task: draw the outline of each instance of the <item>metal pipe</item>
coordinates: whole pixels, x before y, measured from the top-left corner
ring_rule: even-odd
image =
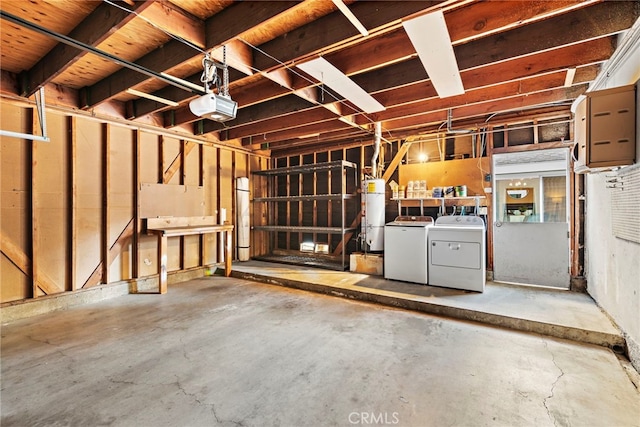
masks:
[[[0,130],[0,136],[3,136],[29,140],[45,142],[50,142],[49,137],[23,133],[16,132],[4,130]]]
[[[381,122],[375,122],[374,145],[374,152],[372,158],[372,172],[373,178],[378,178],[378,169],[377,165],[380,149],[382,132],[381,127]]]
[[[47,135],[47,133],[45,103],[45,98],[44,87],[41,87],[35,96],[36,102],[36,109],[40,123],[41,135],[22,133],[5,130],[0,130],[0,136],[3,136],[21,139],[44,142],[50,142],[50,139]]]
[[[0,17],[8,21],[33,31],[50,37],[60,42],[81,50],[89,52],[101,57],[107,59],[123,66],[151,77],[158,79],[191,93],[206,94],[201,90],[197,91],[192,88],[177,81],[140,65],[117,57],[111,54],[79,41],[62,34],[53,31],[1,10],[0,11]]]

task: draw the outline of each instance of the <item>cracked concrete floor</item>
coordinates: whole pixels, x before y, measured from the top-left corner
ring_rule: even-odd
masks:
[[[167,295],[129,295],[2,325],[1,351],[1,426],[341,426],[364,425],[436,426],[640,426],[640,396],[613,353],[607,349],[330,297],[230,278],[215,277],[195,280],[170,287]]]

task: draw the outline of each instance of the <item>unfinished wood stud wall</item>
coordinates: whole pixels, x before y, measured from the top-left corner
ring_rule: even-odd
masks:
[[[157,243],[155,237],[144,234],[142,213],[148,211],[141,189],[146,188],[186,189],[202,199],[195,204],[198,212],[217,217],[221,208],[226,209],[228,222],[235,223],[235,177],[249,176],[250,168],[265,168],[268,159],[230,148],[215,147],[176,137],[99,121],[92,118],[47,111],[47,123],[51,142],[37,142],[5,137],[0,138],[0,188],[1,192],[0,241],[0,302],[5,303],[65,292],[72,292],[100,285],[140,278],[157,276]],[[216,234],[169,238],[169,271],[185,270],[218,263],[222,253]],[[38,126],[32,107],[4,102],[0,107],[1,129],[30,134]],[[178,203],[159,197],[158,204],[170,208]]]

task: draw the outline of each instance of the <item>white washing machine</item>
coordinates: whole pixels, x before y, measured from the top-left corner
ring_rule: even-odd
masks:
[[[392,222],[386,224],[384,230],[384,278],[389,279],[424,284],[428,284],[428,231],[433,228],[434,223],[433,218],[421,216],[399,216]]]
[[[429,285],[482,292],[484,291],[486,280],[486,265],[485,258],[486,250],[485,227],[483,219],[477,216],[461,216],[445,216],[439,217],[429,232],[429,260],[428,265]]]

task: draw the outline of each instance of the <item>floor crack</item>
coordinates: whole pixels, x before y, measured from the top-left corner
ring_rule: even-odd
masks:
[[[188,393],[181,384],[178,376],[176,375],[176,381],[175,383],[180,391],[186,396],[190,397],[198,404],[202,406],[208,406],[217,424],[221,424],[221,420],[219,419],[215,410],[215,405],[211,403],[207,403],[200,400],[196,395],[192,393]]]
[[[549,419],[553,422],[554,426],[558,425],[556,421],[554,416],[551,414],[550,409],[548,405],[548,401],[554,397],[555,389],[556,386],[565,373],[560,367],[555,360],[555,356],[553,352],[549,349],[547,341],[543,339],[544,346],[551,356],[554,366],[561,372],[554,381],[551,386],[550,393],[543,401],[543,404],[547,412]]]
[[[67,354],[56,344],[51,343],[48,339],[37,339],[35,338],[31,335],[26,335],[27,338],[32,341],[37,343],[49,345],[55,349],[55,352],[61,355],[70,359],[75,363],[76,359],[68,354]]]
[[[182,350],[183,356],[186,360],[191,361],[191,360],[187,353],[185,344],[181,335],[179,339],[179,340],[182,346]]]

